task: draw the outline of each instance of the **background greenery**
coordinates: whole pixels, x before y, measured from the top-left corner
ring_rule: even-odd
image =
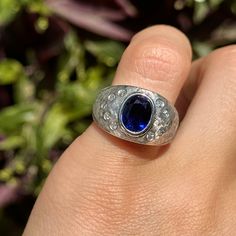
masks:
[[[91,121],[91,108],[98,90],[110,83],[118,62],[125,47],[134,33],[150,25],[161,23],[174,25],[187,34],[193,46],[194,58],[205,55],[215,48],[236,42],[236,1],[218,0],[177,0],[157,1],[125,0],[83,0],[0,0],[0,235],[20,235],[23,229],[36,197],[40,190],[45,179],[56,160],[75,137],[82,133]]]

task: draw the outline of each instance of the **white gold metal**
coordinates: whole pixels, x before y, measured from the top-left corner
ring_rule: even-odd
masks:
[[[103,89],[101,91],[98,95],[93,107],[93,118],[96,123],[104,130],[112,135],[117,137],[128,141],[145,145],[163,145],[171,142],[175,136],[179,123],[179,118],[178,113],[174,106],[170,104],[166,98],[155,92],[149,91],[149,90],[137,87],[125,85],[118,85],[116,86],[110,86]],[[126,100],[135,94],[139,94],[148,98],[152,107],[152,113],[150,121],[146,129],[141,132],[133,133],[127,130],[124,126],[121,120],[121,113]]]

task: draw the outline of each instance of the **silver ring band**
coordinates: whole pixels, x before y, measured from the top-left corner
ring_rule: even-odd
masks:
[[[103,130],[119,138],[132,142],[147,145],[163,145],[171,142],[175,135],[179,124],[179,117],[175,107],[168,102],[168,100],[159,94],[142,88],[124,85],[105,87],[98,95],[93,107],[93,119]]]

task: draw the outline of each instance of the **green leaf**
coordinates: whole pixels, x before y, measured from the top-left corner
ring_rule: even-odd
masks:
[[[92,110],[92,105],[99,90],[111,81],[104,79],[104,68],[100,67],[93,67],[87,70],[86,79],[82,82],[72,82],[68,84],[60,84],[59,89],[58,87],[59,93],[59,100],[63,105],[67,111],[70,117],[70,121],[75,119],[79,119],[84,117],[90,115]]]
[[[24,143],[24,138],[20,136],[11,136],[7,138],[0,142],[0,150],[11,150],[21,147]]]
[[[197,55],[197,58],[202,57],[207,55],[213,50],[213,46],[210,44],[206,42],[203,42],[195,41],[191,44],[193,44],[194,51]]]
[[[47,7],[44,1],[45,0],[22,0],[20,1],[24,1],[26,2],[28,6],[28,10],[33,13],[36,13],[43,16],[49,16],[51,13],[50,9]]]
[[[91,110],[94,93],[92,94],[90,90],[85,86],[81,84],[77,83],[71,83],[65,86],[61,86],[60,91],[60,99],[65,108],[70,115],[69,115],[71,120],[72,119],[76,117],[77,119],[88,115],[91,113]]]
[[[83,133],[90,124],[91,122],[91,120],[79,120],[79,121],[75,123],[74,128],[74,129],[77,134],[77,135]]]
[[[65,83],[65,82],[69,82],[70,77],[76,70],[77,79],[80,80],[84,80],[85,78],[85,66],[84,49],[83,45],[79,41],[78,37],[74,31],[70,31],[65,37],[64,42],[65,49],[65,53],[61,56],[59,63],[59,68],[58,77],[59,81]]]
[[[36,117],[35,110],[36,109],[35,104],[23,104],[21,105],[16,105],[3,109],[0,113],[0,132],[8,134],[12,132],[17,132],[17,130],[19,130],[24,123],[29,123],[34,121]]]
[[[11,168],[7,168],[9,167],[5,168],[1,170],[0,171],[0,181],[6,182],[4,181],[10,181],[8,180],[12,177],[13,173],[13,169]]]
[[[27,103],[31,102],[34,98],[36,88],[35,87],[32,81],[27,76],[23,76],[19,79],[18,79],[14,85],[14,101],[17,103]]]
[[[21,11],[24,8],[33,13],[36,13],[42,16],[49,16],[51,13],[47,6],[46,5],[43,0],[1,0],[0,3],[0,26],[3,25],[7,24],[12,21],[16,17],[17,13]]]
[[[16,156],[14,162],[13,161],[14,168],[14,172],[18,174],[19,175],[23,174],[26,170],[26,166],[24,160],[23,162],[24,157],[18,156]]]
[[[38,33],[43,33],[47,30],[49,26],[49,22],[47,17],[42,17],[42,16],[38,18],[35,24],[35,28]]]
[[[195,2],[194,13],[193,20],[195,24],[198,24],[203,21],[209,12],[210,10],[209,4],[208,2],[204,0],[205,1],[197,1]]]
[[[24,69],[23,67],[18,61],[9,59],[6,59],[0,62],[0,85],[12,84],[13,83],[20,79],[23,75],[24,77]]]
[[[39,135],[40,133],[39,140],[39,148],[43,153],[55,145],[56,142],[63,138],[64,135],[66,131],[66,125],[68,121],[68,115],[62,108],[60,104],[55,104],[48,112],[45,117],[43,123],[39,129]]]
[[[19,12],[20,8],[20,2],[15,0],[1,0],[0,3],[0,26],[8,23],[14,19],[15,15]]]
[[[85,44],[86,49],[97,58],[98,58],[99,61],[110,67],[112,67],[116,65],[119,61],[124,50],[124,45],[118,42],[109,40],[105,40],[107,41],[86,41]]]

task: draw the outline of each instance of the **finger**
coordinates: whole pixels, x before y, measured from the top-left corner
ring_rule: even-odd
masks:
[[[34,235],[33,232],[42,232],[38,235],[50,235],[45,233],[45,229],[58,230],[63,226],[70,225],[70,230],[79,229],[84,232],[90,227],[98,233],[98,228],[99,222],[104,225],[103,231],[109,229],[112,223],[106,227],[106,222],[110,222],[115,217],[114,224],[120,220],[120,216],[117,212],[125,210],[121,205],[128,204],[127,199],[135,197],[142,199],[141,195],[143,192],[136,189],[129,191],[131,187],[135,188],[140,185],[140,181],[150,182],[156,171],[152,171],[153,175],[142,164],[155,157],[156,153],[155,148],[133,144],[120,140],[109,135],[93,125],[70,146],[60,159],[48,179],[32,213],[26,231],[26,235]],[[174,28],[166,26],[156,26],[147,29],[135,36],[123,55],[114,80],[114,84],[127,84],[138,86],[158,92],[174,103],[177,96],[187,76],[190,67],[191,57],[191,51],[189,42],[183,34]],[[104,210],[108,207],[111,209],[104,214]],[[71,220],[76,213],[75,219]],[[101,218],[96,217],[97,213]],[[84,227],[80,227],[82,223]]]
[[[159,93],[167,98],[170,102],[174,103],[187,77],[191,63],[191,47],[189,41],[181,32],[170,26],[153,26],[139,33],[135,36],[123,55],[119,65],[114,79],[113,84],[125,84],[142,87]],[[140,161],[142,162],[148,159],[156,158],[157,150],[155,147],[137,145],[113,137],[97,128],[94,124],[80,137],[80,139],[71,146],[77,150],[79,142],[84,143],[79,147],[86,147],[86,143],[91,147],[92,145],[98,156],[102,154],[104,158],[109,158],[114,152],[116,157],[126,158],[133,165]],[[96,141],[91,142],[91,139]]]
[[[170,26],[153,26],[137,34],[133,39],[129,46],[124,53],[120,63],[118,67],[116,75],[113,82],[114,85],[123,84],[136,86],[145,88],[159,93],[168,99],[172,103],[174,104],[185,81],[189,71],[192,57],[190,44],[187,38],[181,32]],[[88,130],[94,134],[94,129],[96,132],[96,137],[102,135],[102,140],[108,138],[108,152],[113,151],[111,145],[115,144],[116,152],[119,157],[119,151],[121,148],[121,155],[128,157],[135,157],[135,164],[140,158],[150,159],[155,158],[157,154],[157,148],[142,146],[125,142],[112,137],[106,133],[102,132],[95,127]],[[86,137],[91,136],[86,133]]]
[[[199,70],[200,66],[205,58],[202,58],[195,60],[192,64],[190,72],[190,73],[187,80],[185,82],[178,97],[175,105],[179,113],[180,122],[185,116],[185,114],[197,90],[202,76],[200,76],[201,70]]]
[[[191,47],[186,37],[179,31],[172,27],[166,26],[153,26],[141,32],[134,37],[131,43],[125,52],[118,68],[116,76],[114,80],[114,84],[125,84],[143,87],[152,91],[156,91],[167,98],[170,102],[174,103],[188,74],[191,60]]]
[[[186,142],[186,137],[191,144],[191,148],[185,147],[188,152],[189,159],[190,160],[196,159],[196,163],[202,155],[206,156],[207,153],[210,158],[205,161],[212,161],[211,157],[214,158],[214,162],[228,162],[231,157],[235,159],[236,151],[235,145],[236,131],[236,71],[235,67],[236,61],[236,46],[229,46],[218,50],[217,50],[206,57],[194,63],[190,75],[190,83],[186,85],[185,92],[189,88],[190,93],[185,93],[188,100],[194,95],[193,99],[188,109],[178,134],[175,145],[182,146],[180,145]],[[193,153],[196,147],[199,151],[197,155]]]
[[[189,71],[191,63],[191,48],[188,39],[179,31],[172,27],[166,26],[153,26],[139,33],[135,36],[123,55],[113,82],[113,84],[125,84],[142,87],[159,93],[167,98],[170,102],[174,103],[185,81]],[[148,157],[151,159],[156,156],[156,148],[149,147],[134,144],[115,138],[97,128],[94,124],[72,145],[77,151],[79,142],[88,144],[90,148],[93,144],[98,157],[102,152],[104,157],[110,158],[113,153],[116,153],[116,156],[129,158],[132,163],[133,157],[135,158],[134,163],[138,161],[143,161],[143,156]],[[82,145],[80,147],[86,147],[86,145]],[[91,142],[91,139],[96,141]]]

